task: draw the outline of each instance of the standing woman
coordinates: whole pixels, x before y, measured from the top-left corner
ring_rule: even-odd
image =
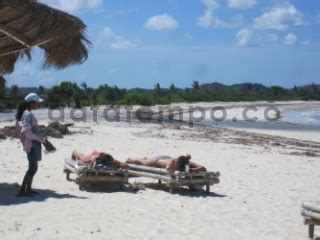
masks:
[[[47,139],[41,135],[39,129],[37,120],[31,110],[39,109],[39,103],[43,101],[38,95],[34,93],[29,93],[25,98],[23,102],[19,105],[16,116],[16,125],[24,151],[27,153],[27,158],[29,163],[29,167],[24,177],[21,188],[17,196],[31,196],[39,194],[31,189],[33,179],[38,169],[38,163],[41,159],[41,143],[46,143]]]

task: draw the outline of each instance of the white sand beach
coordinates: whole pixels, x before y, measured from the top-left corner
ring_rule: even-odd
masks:
[[[254,240],[307,239],[307,227],[303,225],[303,219],[300,213],[301,201],[306,200],[319,200],[320,196],[320,133],[320,129],[316,126],[307,131],[305,127],[299,125],[280,123],[276,125],[261,124],[268,127],[261,128],[254,125],[250,128],[224,126],[222,123],[215,127],[195,126],[191,129],[186,125],[163,123],[154,123],[90,121],[76,123],[70,130],[74,133],[61,139],[50,139],[59,151],[44,156],[34,181],[34,186],[41,194],[32,198],[19,198],[15,196],[27,167],[27,160],[18,139],[0,140],[0,239],[151,239],[238,239]],[[125,160],[129,157],[139,157],[166,154],[177,156],[184,154],[192,154],[192,160],[206,166],[208,170],[221,172],[220,183],[211,188],[211,194],[207,196],[204,192],[194,192],[187,190],[178,191],[172,195],[165,189],[148,188],[135,192],[128,188],[124,191],[92,192],[80,191],[76,183],[66,181],[63,171],[63,161],[75,148],[87,153],[97,149],[113,155],[116,159]],[[281,111],[288,111],[299,107],[314,108],[318,106],[318,102],[294,102],[292,103],[273,103],[280,107]],[[247,103],[224,103],[239,118],[239,109]],[[34,112],[42,125],[49,121],[44,110]],[[0,123],[0,127],[14,125],[10,118],[3,115]],[[320,228],[316,228],[315,235],[320,236]],[[143,182],[156,183],[156,181],[143,179]],[[212,105],[200,103],[199,106],[208,107]],[[255,103],[261,107],[266,103]],[[141,180],[132,178],[132,182]]]

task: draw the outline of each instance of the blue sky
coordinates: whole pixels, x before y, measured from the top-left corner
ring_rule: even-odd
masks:
[[[15,73],[6,77],[9,85],[16,84],[20,86],[34,86],[43,85],[49,87],[66,80],[79,83],[86,82],[89,86],[96,87],[102,84],[115,85],[126,88],[142,87],[151,89],[158,81],[162,87],[167,87],[172,83],[179,87],[189,87],[195,79],[201,83],[216,82],[227,84],[246,82],[257,82],[268,86],[279,85],[287,87],[312,83],[319,83],[320,69],[319,65],[320,51],[320,0],[292,0],[288,1],[276,0],[133,0],[42,0],[40,1],[80,17],[88,26],[87,34],[93,45],[87,62],[58,71],[53,69],[41,70],[41,51],[34,49],[32,62],[21,61],[17,64]]]

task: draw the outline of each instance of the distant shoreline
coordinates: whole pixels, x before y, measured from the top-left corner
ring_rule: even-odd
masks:
[[[309,131],[320,130],[320,118],[318,124],[307,124],[307,121],[291,121],[290,114],[301,109],[305,111],[315,111],[319,105],[319,101],[288,101],[274,102],[259,101],[255,102],[209,102],[181,103],[166,105],[157,105],[150,107],[145,107],[136,105],[132,106],[132,110],[130,113],[134,114],[141,109],[148,109],[154,113],[154,121],[166,122],[169,121],[168,116],[168,112],[164,112],[164,114],[159,113],[160,109],[180,107],[183,111],[183,124],[190,124],[191,119],[194,125],[198,125],[212,127],[219,127],[235,129],[252,130],[274,130],[297,131]],[[276,106],[281,112],[281,120],[274,122],[269,122],[264,119],[263,111],[269,106]],[[210,109],[218,106],[223,107],[228,114],[225,120],[221,122],[215,122],[210,117]],[[10,109],[0,113],[0,123],[12,122],[15,121],[15,110]],[[257,121],[253,122],[248,122],[242,119],[243,110],[248,106],[257,108],[256,112],[252,110],[248,110],[248,116],[257,117]],[[198,122],[196,113],[191,114],[189,109],[194,109],[199,107],[205,110],[206,115],[203,121]],[[36,111],[39,121],[46,121],[50,122],[48,118],[49,109],[43,108]],[[102,105],[94,107],[98,110],[96,113],[98,122],[106,121],[103,110],[107,107]],[[86,121],[89,122],[94,122],[94,111],[89,107],[85,107]],[[119,107],[119,111],[120,121],[126,121],[127,112],[125,112],[126,106],[114,106],[115,109]],[[65,118],[63,122],[72,122],[70,115],[72,108],[63,108]],[[175,121],[179,122],[178,116],[175,112]],[[132,121],[137,121],[144,122],[136,118]],[[79,113],[80,110],[76,110],[75,113]],[[55,111],[59,114],[59,110],[53,110]]]

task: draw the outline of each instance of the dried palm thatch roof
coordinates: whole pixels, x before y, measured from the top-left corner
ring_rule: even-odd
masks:
[[[73,16],[40,3],[35,0],[0,0],[0,74],[7,74],[13,72],[16,61],[21,57],[25,56],[31,59],[30,48],[37,46],[44,50],[45,56],[43,67],[47,67],[64,68],[72,64],[76,64],[84,62],[88,56],[88,49],[90,42],[85,38],[84,33],[86,29],[86,25],[79,19]]]

